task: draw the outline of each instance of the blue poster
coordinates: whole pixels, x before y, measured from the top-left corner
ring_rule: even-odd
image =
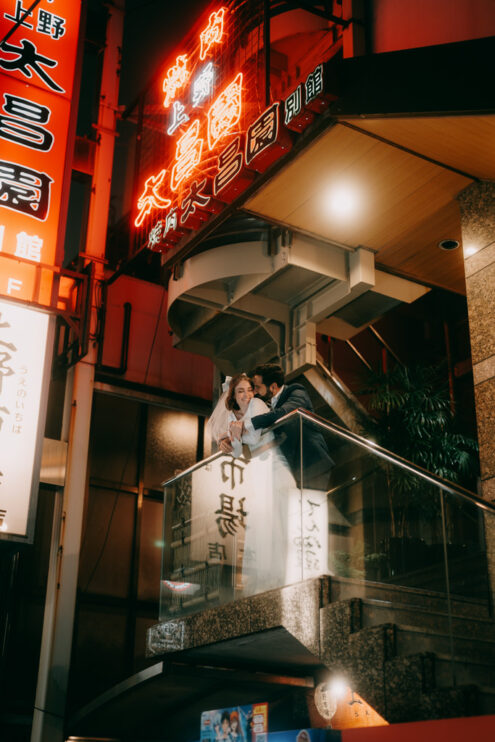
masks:
[[[264,703],[206,711],[201,714],[201,727],[200,738],[201,742],[266,742],[268,729],[268,704]]]
[[[317,729],[307,728],[305,729],[300,729],[276,732],[272,732],[268,734],[268,742],[339,742],[341,735],[340,731],[325,729]]]

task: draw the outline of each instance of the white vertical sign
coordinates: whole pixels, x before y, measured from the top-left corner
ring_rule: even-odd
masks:
[[[48,315],[0,299],[0,536],[14,536],[27,537],[29,524],[31,496],[38,488],[38,481],[32,481],[38,470],[43,431],[39,429],[40,413],[44,408],[43,400],[47,396],[43,392],[49,322]]]

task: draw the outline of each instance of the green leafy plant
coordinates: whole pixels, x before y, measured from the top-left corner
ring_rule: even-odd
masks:
[[[373,414],[365,432],[379,444],[406,459],[450,481],[464,483],[475,475],[477,467],[477,444],[474,439],[455,430],[455,417],[447,391],[441,380],[439,368],[417,364],[411,367],[397,365],[387,372],[371,373],[364,393],[368,395],[368,407]],[[415,506],[421,508],[423,516],[435,516],[438,506],[438,497],[427,496],[427,487],[421,479],[397,467],[386,464],[386,472],[392,532],[393,536],[404,536],[407,523],[407,514],[409,509]]]

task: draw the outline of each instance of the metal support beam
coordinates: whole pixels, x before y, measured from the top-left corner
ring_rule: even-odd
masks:
[[[57,498],[52,534],[50,565],[48,580],[35,705],[30,742],[64,742],[66,707],[76,601],[79,558],[87,477],[87,466],[96,355],[96,347],[93,343],[85,360],[77,363],[69,372],[65,400],[63,439],[68,441],[67,475],[61,506]],[[98,125],[100,137],[96,154],[86,249],[87,256],[95,261],[96,280],[102,280],[109,204],[119,80],[120,52],[122,44],[124,8],[121,0],[108,5],[107,40],[103,64]],[[98,302],[93,298],[90,322],[92,336],[96,336]]]

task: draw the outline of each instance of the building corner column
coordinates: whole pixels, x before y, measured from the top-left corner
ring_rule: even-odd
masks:
[[[495,504],[495,401],[495,181],[478,181],[458,194],[461,216],[462,238],[465,261],[465,274],[474,386],[481,472],[481,496]],[[495,516],[488,514],[485,518],[488,564],[491,581],[492,596],[495,601]]]

